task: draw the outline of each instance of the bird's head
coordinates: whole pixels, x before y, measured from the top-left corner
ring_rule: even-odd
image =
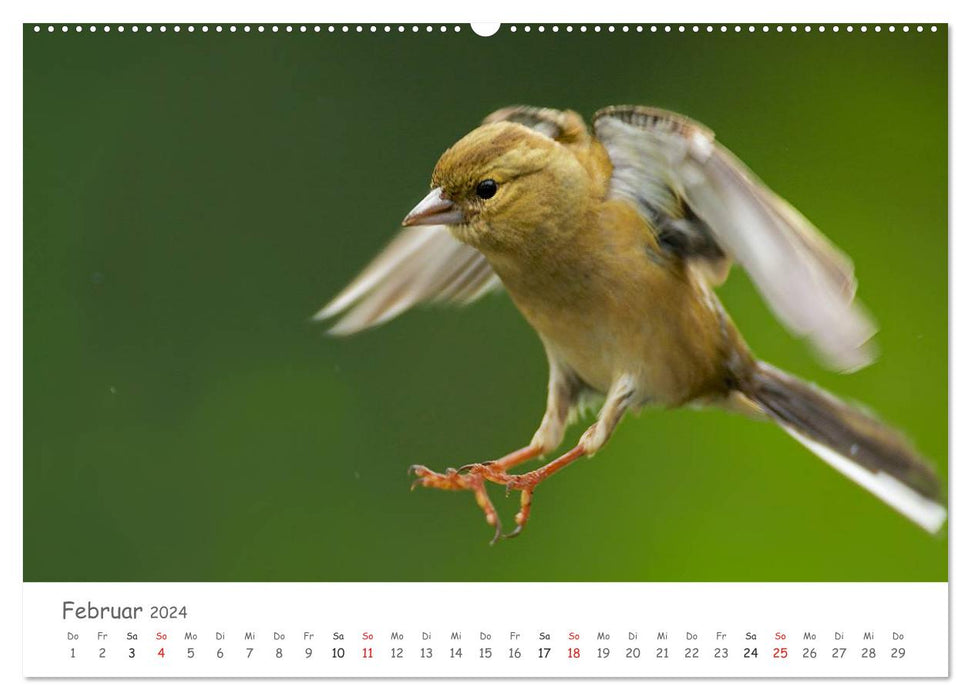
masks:
[[[515,251],[543,230],[556,228],[555,223],[577,206],[585,188],[586,173],[568,149],[547,136],[520,124],[504,121],[484,125],[467,134],[442,155],[433,172],[430,193],[403,219],[404,226],[446,224],[456,238],[485,252]]]

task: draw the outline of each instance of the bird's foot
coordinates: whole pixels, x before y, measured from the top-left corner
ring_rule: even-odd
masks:
[[[506,539],[518,536],[523,530],[529,517],[533,489],[545,476],[539,475],[540,469],[521,475],[509,475],[493,462],[468,464],[457,469],[449,468],[443,473],[435,472],[422,465],[413,465],[408,472],[416,478],[412,484],[412,489],[418,486],[447,490],[472,490],[477,503],[485,514],[486,522],[495,529],[490,545],[501,539]],[[505,485],[507,494],[512,490],[522,491],[520,509],[515,518],[516,527],[508,533],[503,533],[498,514],[486,491],[485,485],[486,481]]]
[[[456,469],[448,469],[443,473],[435,472],[423,466],[413,465],[408,472],[416,477],[411,487],[421,486],[446,490],[473,490],[476,501],[485,514],[487,523],[496,529],[492,542],[517,536],[524,530],[530,516],[533,492],[538,484],[585,453],[584,447],[578,446],[542,467],[524,474],[512,475],[506,471],[510,466],[505,458],[491,462],[470,464]],[[520,509],[515,517],[516,528],[507,533],[502,533],[498,515],[486,491],[485,485],[487,481],[506,486],[506,492],[517,490],[521,492]]]
[[[484,473],[495,468],[491,463],[466,465],[458,469],[449,468],[443,473],[435,472],[422,465],[414,465],[408,470],[412,476],[416,477],[412,484],[412,489],[420,485],[426,488],[435,488],[445,490],[469,490],[473,492],[477,503],[484,513],[487,523],[494,528],[494,534],[490,544],[493,544],[502,537],[502,526],[494,506],[486,491]]]
[[[537,485],[561,469],[587,453],[587,449],[582,444],[577,446],[543,466],[527,473],[519,475],[513,475],[503,474],[506,491],[517,490],[521,491],[520,508],[515,517],[516,527],[511,531],[502,535],[503,539],[515,537],[522,533],[530,517],[533,493]]]

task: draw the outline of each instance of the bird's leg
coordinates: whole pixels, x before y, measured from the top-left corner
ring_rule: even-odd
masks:
[[[522,532],[530,516],[533,492],[539,483],[582,456],[592,456],[606,443],[624,414],[631,404],[635,391],[635,384],[629,377],[623,376],[613,384],[610,390],[596,422],[586,430],[575,447],[549,463],[533,471],[520,475],[507,475],[500,481],[483,474],[488,480],[506,484],[507,490],[521,490],[520,509],[515,518],[516,528],[503,537],[514,537]]]
[[[480,463],[471,463],[458,468],[457,472],[461,473],[469,471],[475,467],[485,467],[492,472],[503,473],[516,466],[530,460],[543,454],[541,446],[532,443],[527,446],[514,451],[498,459]]]
[[[447,490],[472,490],[478,504],[485,514],[487,523],[496,528],[496,540],[501,532],[499,521],[494,507],[485,490],[484,484],[486,480],[504,484],[509,469],[555,449],[562,441],[570,409],[575,401],[579,387],[577,380],[550,357],[551,368],[546,412],[540,425],[529,445],[490,462],[469,464],[457,469],[448,469],[443,473],[435,472],[422,465],[413,465],[408,472],[417,477],[412,485]]]

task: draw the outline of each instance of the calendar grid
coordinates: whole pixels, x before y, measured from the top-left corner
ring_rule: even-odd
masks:
[[[25,583],[24,675],[31,677],[945,677],[948,673],[948,583],[94,583]]]

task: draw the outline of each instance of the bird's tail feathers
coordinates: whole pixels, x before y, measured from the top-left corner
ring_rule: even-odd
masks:
[[[865,488],[929,532],[936,533],[946,520],[947,512],[941,501],[940,484],[936,474],[908,443],[904,437],[868,414],[841,401],[827,393],[766,363],[759,362],[742,387],[742,392],[771,418],[805,446],[836,469]]]

